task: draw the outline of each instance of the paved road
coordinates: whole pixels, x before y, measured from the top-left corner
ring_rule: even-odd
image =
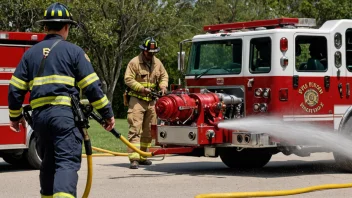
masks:
[[[272,160],[261,170],[253,172],[238,172],[226,168],[219,158],[206,158],[171,156],[167,157],[164,161],[154,161],[153,165],[149,167],[144,167],[137,170],[132,170],[128,169],[129,164],[125,157],[98,157],[94,158],[94,177],[91,195],[92,198],[119,197],[127,198],[131,197],[142,198],[191,198],[199,194],[204,193],[245,191],[280,190],[284,190],[322,184],[337,183],[352,183],[352,174],[343,173],[337,170],[334,164],[333,158],[331,154],[321,153],[304,158],[295,156],[285,156],[280,154],[273,156]],[[33,197],[39,197],[39,184],[38,177],[39,171],[17,169],[0,160],[0,197],[30,198]],[[352,197],[352,189],[335,189],[297,195],[287,197],[330,197]],[[78,185],[78,196],[83,195],[87,170],[85,158],[79,173],[80,177]]]

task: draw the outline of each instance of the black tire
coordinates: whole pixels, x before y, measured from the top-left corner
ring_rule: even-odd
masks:
[[[352,172],[352,158],[351,156],[347,156],[343,154],[337,152],[333,152],[333,154],[337,167],[342,170],[349,172]],[[352,140],[352,117],[350,116],[343,127],[339,135],[343,136],[344,138]]]
[[[8,163],[15,166],[20,167],[26,167],[28,164],[24,156],[24,152],[23,154],[7,154],[3,156],[3,160]]]
[[[29,144],[28,152],[27,150],[26,154],[26,158],[30,167],[34,169],[40,169],[41,163],[42,161],[40,155],[38,151],[38,143],[37,145],[38,138],[33,134]]]
[[[337,167],[342,170],[349,172],[352,172],[352,159],[341,154],[334,152],[333,154]]]
[[[223,163],[230,168],[246,169],[257,168],[261,168],[265,166],[270,160],[272,156],[270,152],[259,149],[244,149],[238,152],[236,148],[225,148],[220,151],[220,157]]]

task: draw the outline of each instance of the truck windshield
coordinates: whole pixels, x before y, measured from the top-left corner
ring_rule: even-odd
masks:
[[[193,43],[191,48],[187,71],[187,75],[195,75],[197,79],[204,75],[210,75],[233,74],[237,74],[241,73],[242,63],[242,39],[234,39],[232,40],[206,41],[196,42]]]

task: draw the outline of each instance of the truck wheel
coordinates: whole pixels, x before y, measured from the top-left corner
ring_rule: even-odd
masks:
[[[350,172],[352,172],[352,159],[348,157],[338,153],[334,152],[333,155],[338,168],[345,171]]]
[[[26,160],[23,154],[7,154],[3,156],[3,160],[8,163],[15,166],[20,167],[25,167],[27,164]]]
[[[222,150],[221,150],[219,154],[222,161],[222,162],[230,168],[237,168],[241,169],[246,168],[244,169],[251,168],[261,168],[267,164],[270,160],[272,156],[271,152],[264,151],[257,149],[244,149],[238,152],[236,148],[226,148]]]
[[[37,138],[34,133],[33,136],[30,141],[28,151],[26,153],[27,160],[31,168],[38,169],[40,169],[41,163],[42,161],[40,155],[38,151],[38,146],[37,142],[38,138]]]
[[[347,156],[343,154],[337,152],[333,152],[333,154],[337,167],[342,170],[349,172],[352,172],[352,158],[351,156]],[[350,116],[346,119],[348,119],[345,123],[341,130],[339,135],[340,135],[348,139],[352,140],[352,116]]]

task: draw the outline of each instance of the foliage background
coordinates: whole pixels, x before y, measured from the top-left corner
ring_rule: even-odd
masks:
[[[179,49],[179,42],[198,34],[204,33],[202,29],[204,25],[263,19],[269,19],[283,17],[307,17],[316,19],[319,27],[327,20],[334,19],[352,19],[352,0],[347,0],[57,0],[67,5],[75,20],[79,22],[81,28],[72,30],[68,40],[82,47],[88,54],[103,84],[103,88],[108,97],[112,101],[116,118],[126,118],[126,109],[123,105],[122,96],[125,86],[123,80],[125,68],[129,61],[140,52],[138,46],[146,36],[153,36],[159,43],[161,50],[157,56],[162,61],[170,76],[170,84],[178,82],[178,78],[182,78],[177,69],[177,53]],[[30,31],[39,32],[43,30],[34,22],[41,19],[46,8],[55,1],[45,0],[0,0],[0,31]]]

